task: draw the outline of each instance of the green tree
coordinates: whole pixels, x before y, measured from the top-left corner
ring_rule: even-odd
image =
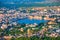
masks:
[[[12,37],[11,40],[15,40],[16,39]]]

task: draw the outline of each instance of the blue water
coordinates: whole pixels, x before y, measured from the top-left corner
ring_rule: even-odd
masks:
[[[38,24],[48,22],[47,20],[37,20],[33,19],[31,20],[27,18],[28,19],[22,19],[17,21],[17,23],[22,24],[32,24],[37,23]]]

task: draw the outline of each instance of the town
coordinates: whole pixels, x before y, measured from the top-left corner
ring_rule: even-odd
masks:
[[[0,8],[0,40],[49,40],[48,38],[51,37],[50,40],[60,40],[59,38],[60,38],[60,6],[51,6],[51,7],[31,7],[31,8],[24,8],[23,6],[22,8],[17,8],[17,9]],[[25,39],[22,39],[25,38]],[[34,38],[34,37],[36,37]],[[54,38],[56,38],[54,39]],[[31,38],[31,39],[30,38]],[[36,38],[36,39],[35,39]],[[52,38],[53,38],[53,39]]]

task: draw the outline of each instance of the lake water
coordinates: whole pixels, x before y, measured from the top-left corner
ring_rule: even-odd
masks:
[[[48,22],[47,20],[41,20],[31,19],[25,18],[27,19],[22,19],[17,21],[17,23],[22,24],[32,24],[37,23],[38,24]]]

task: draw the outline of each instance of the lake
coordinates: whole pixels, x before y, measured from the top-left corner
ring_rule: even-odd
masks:
[[[48,22],[47,20],[41,20],[31,19],[25,18],[27,19],[21,19],[17,21],[17,23],[22,24],[32,24],[37,23],[38,24]]]

